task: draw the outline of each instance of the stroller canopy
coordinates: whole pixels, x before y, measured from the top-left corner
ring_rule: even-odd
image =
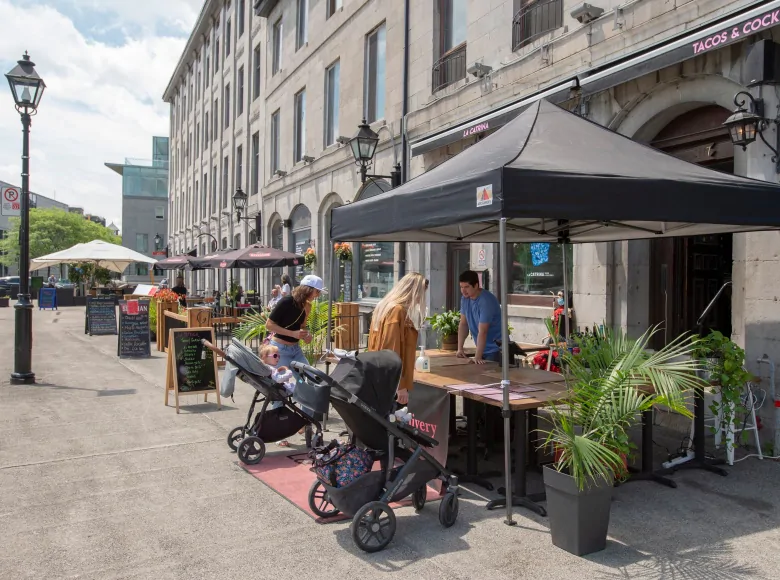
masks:
[[[402,368],[402,362],[400,358],[395,352],[388,350],[360,353],[355,360],[345,358],[340,361],[331,375],[332,379],[348,392],[355,395],[381,415],[386,417],[392,410],[396,391],[400,380]],[[343,398],[334,390],[333,397],[339,399]],[[357,433],[357,427],[349,424],[350,429]]]

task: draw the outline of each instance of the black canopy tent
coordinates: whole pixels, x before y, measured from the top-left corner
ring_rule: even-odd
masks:
[[[725,174],[688,163],[631,140],[547,102],[535,102],[506,126],[453,158],[388,193],[333,209],[331,219],[331,241],[447,242],[499,242],[502,318],[502,344],[508,344],[507,280],[507,244],[511,242],[543,242],[582,243],[762,230],[780,228],[780,185]],[[512,492],[509,413],[504,414],[506,497]],[[503,349],[503,384],[508,384],[508,349]],[[512,523],[512,501],[506,501],[507,523]],[[508,389],[504,389],[504,411],[509,411]],[[564,297],[568,302],[568,288],[564,288]]]

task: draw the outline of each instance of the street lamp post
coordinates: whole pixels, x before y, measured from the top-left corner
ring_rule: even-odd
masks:
[[[29,281],[30,276],[29,245],[29,136],[31,121],[31,116],[35,114],[46,85],[35,70],[35,66],[26,51],[22,58],[12,70],[6,74],[14,99],[16,108],[20,114],[23,128],[22,177],[22,186],[20,210],[20,253],[19,257],[20,285],[18,300],[15,306],[15,338],[14,369],[10,379],[12,384],[31,384],[35,382],[35,376],[32,370],[32,315],[33,307],[31,303]]]
[[[358,132],[349,142],[355,162],[359,166],[359,170],[361,175],[361,182],[364,184],[367,178],[381,178],[390,179],[392,187],[395,188],[401,184],[401,170],[400,166],[395,158],[395,145],[393,142],[393,151],[395,162],[391,175],[388,176],[368,174],[368,170],[372,165],[379,139],[379,135],[371,129],[364,118],[359,126],[358,124]]]

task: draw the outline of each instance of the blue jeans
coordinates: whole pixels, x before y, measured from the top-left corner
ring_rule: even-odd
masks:
[[[278,348],[279,352],[279,357],[278,368],[284,366],[290,368],[290,363],[296,361],[305,364],[309,364],[299,344],[290,345],[279,342],[272,339],[269,343]],[[300,409],[310,416],[314,416],[314,410],[303,407]],[[279,403],[272,403],[268,408],[274,408],[282,405]]]

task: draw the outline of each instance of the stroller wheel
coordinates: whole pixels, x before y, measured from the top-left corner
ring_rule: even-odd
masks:
[[[396,530],[396,519],[393,511],[386,503],[375,501],[362,506],[354,516],[351,526],[351,533],[356,546],[366,552],[372,553],[381,551],[391,542]]]
[[[441,501],[439,511],[439,520],[442,526],[449,528],[456,522],[459,509],[459,501],[456,493],[447,492]]]
[[[240,443],[246,436],[246,431],[244,426],[239,426],[230,431],[227,437],[227,443],[232,451],[237,451],[238,447]]]
[[[422,486],[415,491],[412,495],[412,503],[415,511],[419,513],[423,508],[426,502],[427,494],[427,484],[423,484]]]
[[[308,496],[308,504],[313,513],[319,517],[324,518],[332,517],[338,515],[341,511],[334,507],[330,500],[328,493],[321,481],[315,480],[310,488]]]
[[[264,457],[266,450],[264,442],[259,437],[251,436],[243,440],[238,446],[237,453],[240,460],[245,464],[250,465],[254,465],[260,462]]]

